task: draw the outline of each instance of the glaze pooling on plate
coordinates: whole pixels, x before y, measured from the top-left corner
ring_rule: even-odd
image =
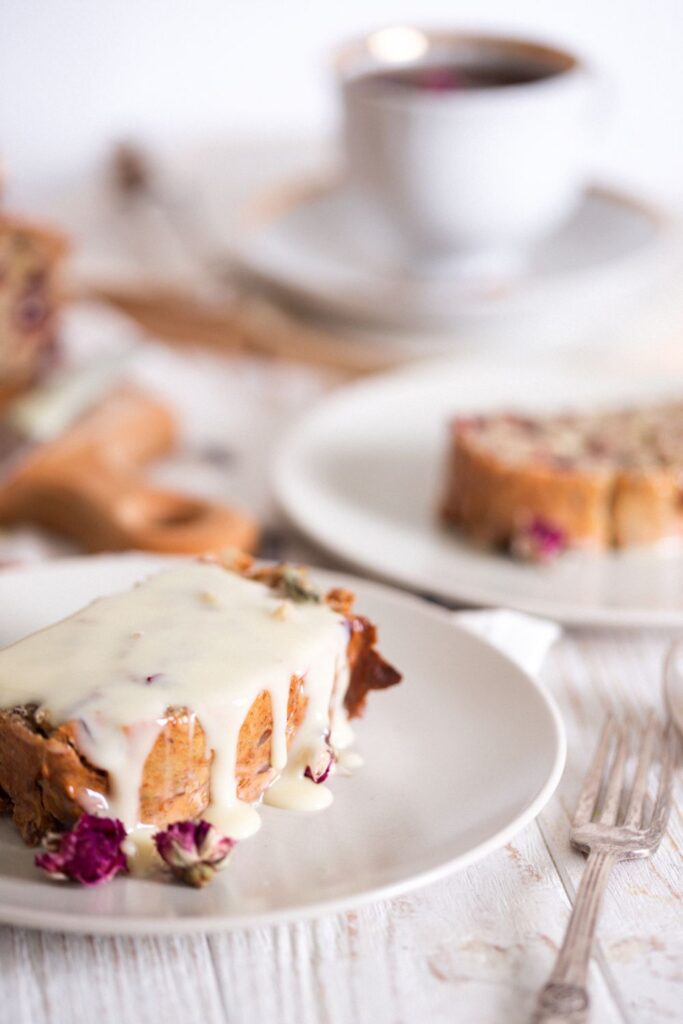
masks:
[[[338,722],[333,739],[341,745],[340,720],[346,717],[342,704],[349,680],[347,653],[349,634],[346,619],[323,602],[290,602],[264,584],[212,564],[196,562],[156,574],[130,591],[94,601],[80,612],[9,647],[0,652],[0,707],[11,708],[34,703],[53,726],[75,721],[79,753],[109,776],[109,794],[79,794],[82,808],[121,819],[129,830],[148,823],[139,821],[139,797],[145,762],[164,724],[169,708],[188,708],[202,725],[211,753],[211,802],[203,816],[235,839],[256,831],[261,821],[254,809],[237,798],[236,760],[239,731],[253,702],[264,691],[270,694],[272,710],[271,766],[281,775],[275,786],[279,805],[311,810],[332,801],[304,772],[329,738],[332,722]],[[303,680],[307,701],[305,716],[287,753],[287,709],[292,676]],[[94,795],[98,806],[88,805]]]

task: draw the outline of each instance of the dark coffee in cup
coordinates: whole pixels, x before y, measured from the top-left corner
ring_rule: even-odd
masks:
[[[417,64],[405,67],[374,70],[359,76],[355,83],[357,88],[372,89],[389,85],[398,89],[432,92],[445,92],[489,89],[527,84],[548,78],[559,73],[557,65],[508,61],[455,60],[447,62]]]

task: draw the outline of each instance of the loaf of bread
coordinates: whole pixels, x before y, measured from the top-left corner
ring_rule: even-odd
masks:
[[[0,401],[10,398],[35,380],[54,357],[57,320],[61,297],[59,275],[66,246],[64,239],[54,231],[5,213],[0,213]]]
[[[231,696],[225,726],[237,734],[234,765],[221,765],[221,779],[211,772],[214,753],[207,739],[208,722],[201,714],[224,714],[218,688],[208,699],[197,692],[197,706],[165,706],[136,784],[136,804],[128,828],[141,824],[162,827],[172,822],[200,817],[219,795],[219,786],[234,787],[228,795],[250,804],[257,801],[284,769],[274,750],[275,739],[289,751],[306,722],[309,702],[319,700],[315,681],[303,665],[284,677],[286,689],[278,691],[278,680],[260,690],[247,708]],[[94,682],[90,691],[85,684],[74,705],[80,709],[79,719],[51,722],[49,693],[44,704],[33,702],[0,710],[0,808],[11,814],[25,842],[33,846],[47,833],[70,827],[82,813],[106,810],[112,798],[112,778],[98,763],[98,741],[83,749],[83,726],[91,739],[104,714],[120,720],[121,708]],[[333,636],[338,621],[346,665],[341,675],[346,691],[341,694],[322,692],[323,706],[316,705],[316,721],[307,723],[309,747],[333,754],[334,714],[352,718],[361,714],[369,691],[395,685],[401,677],[377,652],[375,626],[352,611],[353,595],[343,590],[331,591],[321,603],[286,566],[255,569],[243,558],[240,575],[256,589],[244,593],[245,600],[257,605],[238,627],[247,637],[246,657],[251,674],[260,657],[253,644],[262,629],[264,646],[286,628],[289,616],[300,615],[293,628],[306,626],[299,601],[316,600],[316,614]],[[221,591],[219,575],[233,572],[214,565],[188,569],[162,592],[172,594],[186,589],[195,614],[190,624],[183,607],[162,608],[160,643],[153,657],[163,666],[159,679],[150,674],[138,681],[144,697],[168,681],[173,694],[196,650],[200,662],[227,600]],[[55,650],[65,626],[73,631],[63,639],[70,649],[77,630],[87,644],[90,629],[100,629],[108,620],[116,625],[126,616],[125,596],[100,601],[55,627],[44,649],[46,654]],[[155,642],[145,625],[139,632],[121,628],[112,639],[111,681],[121,676],[122,665],[133,681],[135,671],[129,650],[122,651],[129,638],[133,654],[137,645]],[[174,633],[173,648],[181,656],[172,665],[157,657],[170,642],[165,619]],[[311,777],[310,750],[304,747],[297,773]],[[122,728],[131,734],[141,725],[132,699],[129,720]],[[17,645],[34,643],[32,658],[40,657],[40,633]],[[286,721],[279,721],[273,706],[285,697]],[[30,660],[13,657],[9,669],[32,664]],[[3,654],[14,649],[0,652],[0,700],[3,693]],[[234,613],[226,609],[226,630],[236,623]],[[153,579],[130,593],[140,597]],[[330,705],[328,725],[317,721]],[[108,657],[105,643],[100,657]]]
[[[683,534],[683,404],[666,404],[654,407],[594,413],[534,416],[515,413],[462,417],[452,425],[442,512],[445,520],[455,524],[476,541],[505,549],[520,557],[543,561],[570,547],[599,549],[649,544]]]

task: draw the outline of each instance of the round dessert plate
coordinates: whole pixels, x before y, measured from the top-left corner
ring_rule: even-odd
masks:
[[[498,325],[547,323],[554,328],[544,335],[544,345],[593,327],[596,317],[612,314],[661,277],[665,252],[673,235],[671,223],[657,209],[611,189],[591,187],[571,220],[557,233],[534,248],[523,266],[497,274],[428,269],[396,261],[397,244],[380,222],[340,186],[291,189],[294,199],[262,204],[268,213],[253,217],[231,248],[239,263],[249,274],[292,301],[318,312],[381,327],[398,327],[429,330],[494,328]],[[570,303],[570,317],[558,317],[558,311]]]
[[[33,853],[22,845],[9,819],[0,820],[0,921],[32,927],[102,934],[174,934],[259,925],[344,909],[363,902],[396,895],[438,879],[481,858],[504,843],[538,814],[556,788],[564,765],[565,739],[557,708],[542,687],[488,643],[457,626],[446,611],[375,584],[322,572],[315,574],[322,587],[342,583],[357,592],[358,607],[379,625],[382,652],[404,672],[401,685],[370,697],[366,716],[357,727],[357,747],[366,761],[349,776],[333,778],[334,804],[322,813],[308,815],[264,807],[261,831],[236,847],[228,867],[206,890],[197,891],[159,879],[118,878],[108,885],[89,890],[45,879],[33,865]],[[128,587],[166,562],[154,556],[125,555],[73,559],[0,573],[0,646],[70,613],[96,596]]]
[[[673,644],[666,659],[664,674],[664,691],[665,703],[669,713],[683,738],[683,645],[680,641]]]
[[[440,525],[437,513],[442,491],[449,422],[456,414],[489,410],[554,411],[615,406],[682,397],[680,368],[641,350],[641,365],[622,352],[621,371],[607,352],[530,358],[438,362],[372,378],[336,392],[295,423],[278,452],[272,469],[278,502],[291,520],[312,540],[347,563],[382,578],[455,603],[514,607],[572,625],[683,627],[683,555],[679,543],[612,553],[571,552],[547,566],[521,564],[502,554],[477,548],[455,530]]]

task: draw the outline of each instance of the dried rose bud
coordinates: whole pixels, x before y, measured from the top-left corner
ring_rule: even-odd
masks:
[[[177,878],[194,887],[201,887],[207,884],[223,863],[234,846],[236,841],[223,835],[205,819],[195,822],[189,820],[177,822],[168,826],[165,830],[158,832],[153,837],[158,853]]]
[[[540,563],[547,563],[554,559],[566,549],[568,540],[565,531],[540,517],[535,517],[527,523],[520,527],[511,540],[510,551],[516,557],[523,560]]]
[[[120,846],[126,837],[126,830],[121,820],[85,814],[81,817],[70,831],[49,836],[46,841],[48,851],[36,856],[35,865],[56,879],[69,879],[86,886],[95,886],[111,880],[118,872],[127,872],[127,860]]]
[[[324,783],[330,774],[335,760],[334,752],[327,746],[314,760],[312,764],[307,765],[304,772],[304,776],[317,784]]]

